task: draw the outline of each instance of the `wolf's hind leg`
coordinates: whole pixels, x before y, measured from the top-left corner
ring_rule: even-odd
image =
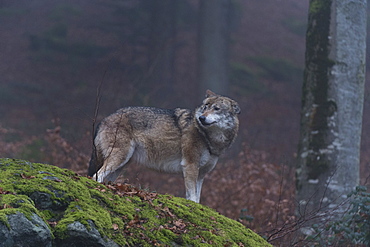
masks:
[[[135,148],[133,144],[134,143],[131,143],[125,147],[118,148],[112,148],[108,152],[107,151],[105,156],[103,165],[99,171],[95,174],[94,179],[95,179],[99,182],[106,182],[110,181],[114,182],[120,174],[123,168],[130,160],[134,152]]]

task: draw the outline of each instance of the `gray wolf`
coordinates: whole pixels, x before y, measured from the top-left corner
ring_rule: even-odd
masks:
[[[203,103],[193,111],[186,109],[177,108],[172,110],[149,107],[129,107],[123,108],[102,120],[97,128],[94,139],[94,148],[88,171],[88,175],[100,182],[114,181],[120,174],[123,167],[133,162],[162,172],[175,173],[183,173],[186,192],[186,198],[199,203],[204,176],[214,168],[220,155],[232,144],[236,137],[239,125],[238,115],[240,111],[238,103],[228,97],[220,96],[207,89]]]

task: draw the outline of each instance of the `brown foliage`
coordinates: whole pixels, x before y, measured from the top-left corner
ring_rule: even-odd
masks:
[[[46,154],[49,159],[48,163],[54,164],[58,166],[63,166],[73,170],[78,173],[82,174],[86,173],[87,167],[87,163],[89,159],[89,156],[83,153],[69,143],[60,134],[61,128],[58,124],[54,129],[48,129],[44,138],[48,145],[41,151]]]
[[[1,157],[18,158],[22,158],[29,159],[34,162],[40,162],[52,164],[57,166],[71,169],[82,174],[86,173],[89,156],[80,151],[76,146],[72,145],[64,138],[60,135],[61,129],[60,125],[58,125],[53,129],[48,129],[43,136],[28,136],[23,132],[11,129],[7,129],[0,127],[0,143]],[[14,140],[7,141],[7,135],[16,135],[19,137]],[[41,142],[42,144],[36,146],[36,143]]]
[[[22,140],[15,141],[11,140],[7,140],[6,136],[17,135],[23,134],[21,132],[14,129],[4,128],[0,125],[0,151],[1,149],[0,157],[13,157],[17,155],[24,147],[32,143],[35,139],[35,137],[30,137],[20,139]]]

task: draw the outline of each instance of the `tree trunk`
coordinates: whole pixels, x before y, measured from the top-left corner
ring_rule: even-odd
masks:
[[[228,92],[229,81],[228,74],[228,67],[230,18],[231,0],[201,0],[200,3],[199,15],[198,44],[198,59],[199,69],[198,74],[201,96],[203,99],[206,89],[210,89],[219,94],[227,94]]]
[[[307,217],[312,214],[320,213],[320,220],[327,221],[329,216],[321,213],[339,211],[344,209],[343,203],[347,194],[359,184],[359,159],[365,75],[366,41],[366,0],[310,0],[308,27],[306,37],[306,61],[302,99],[301,122],[301,132],[298,155],[296,180],[297,184],[297,199],[299,203],[297,210],[297,215]],[[318,223],[319,220],[307,224]]]
[[[154,0],[148,1],[151,16],[150,21],[150,30],[148,55],[148,81],[150,88],[151,94],[158,94],[157,97],[163,97],[163,95],[168,95],[173,93],[173,86],[175,78],[175,58],[176,36],[177,12],[178,0]]]

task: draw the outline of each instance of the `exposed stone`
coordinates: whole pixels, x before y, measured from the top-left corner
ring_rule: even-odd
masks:
[[[29,219],[22,213],[18,212],[14,214],[7,215],[7,220],[8,226],[4,222],[0,222],[0,247],[11,247],[15,246],[24,247],[43,246],[47,247],[52,246],[52,234],[50,230],[43,220],[37,214],[32,214]]]
[[[99,232],[96,228],[95,224],[90,220],[88,220],[89,225],[91,229],[87,229],[85,225],[77,221],[72,223],[67,226],[68,236],[66,239],[62,239],[57,241],[57,245],[60,247],[88,247],[92,246],[97,247],[118,247],[120,246],[111,240],[107,240],[103,239]]]

